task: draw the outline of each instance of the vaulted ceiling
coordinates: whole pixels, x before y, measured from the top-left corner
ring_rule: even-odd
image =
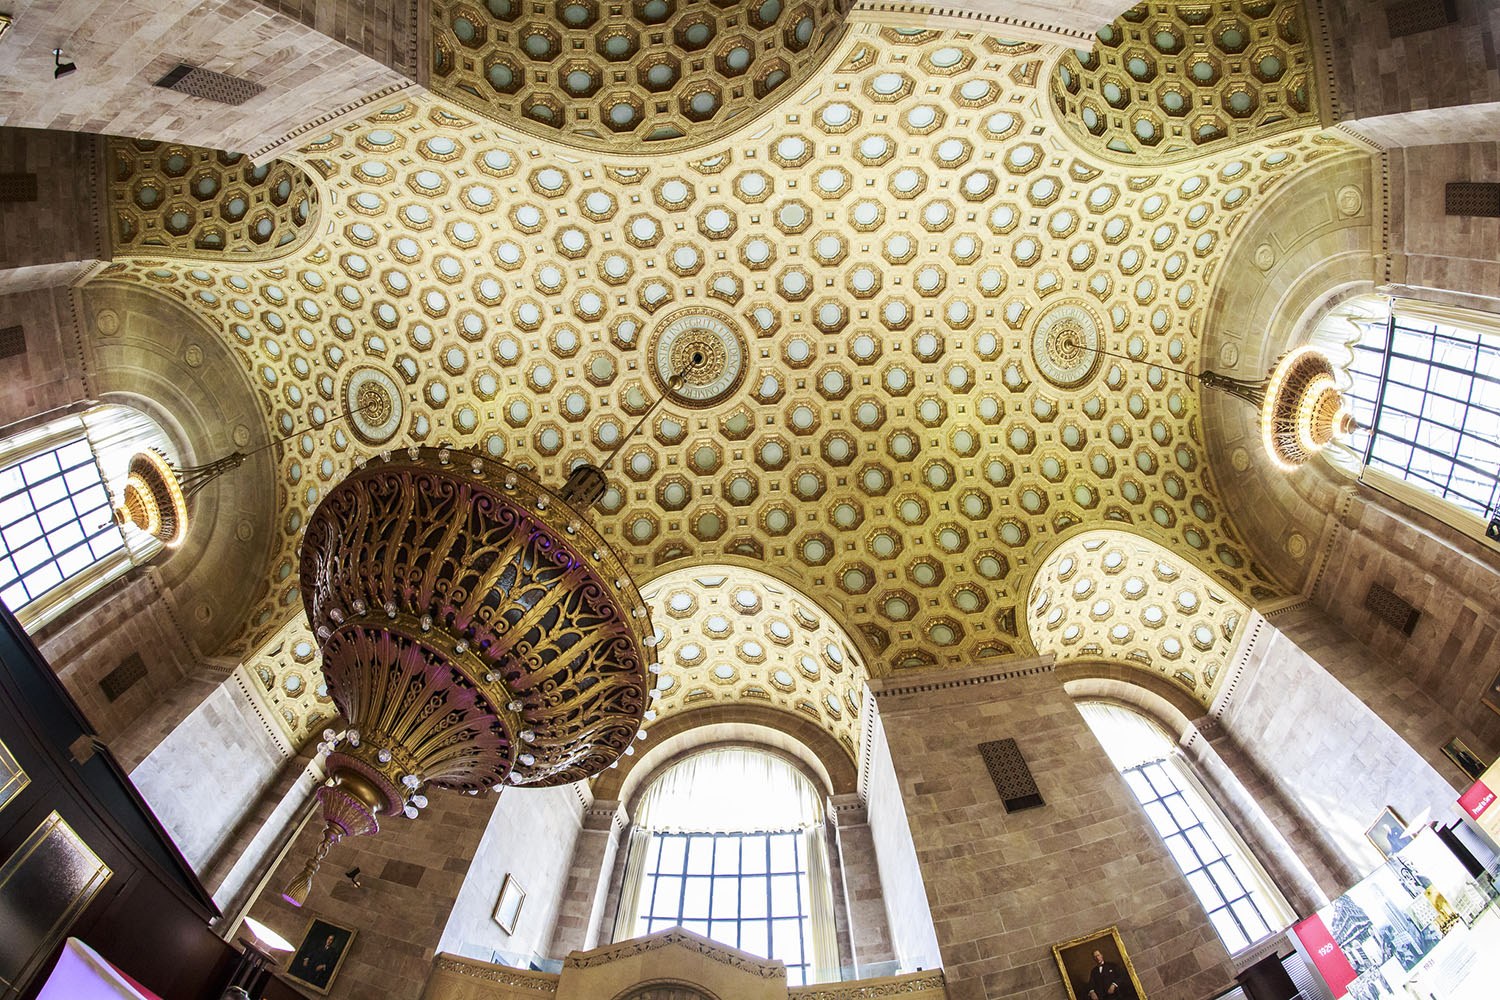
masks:
[[[1172,130],[1161,87],[1127,84],[1123,99],[1104,99],[1109,59],[976,35],[846,24],[831,6],[807,7],[813,31],[804,44],[800,9],[724,7],[696,34],[674,5],[621,8],[608,20],[527,33],[491,5],[434,4],[435,43],[455,60],[434,93],[408,98],[314,140],[292,157],[311,181],[184,149],[116,143],[111,156],[118,256],[100,280],[137,283],[188,303],[223,335],[259,388],[270,434],[297,432],[280,460],[279,551],[237,648],[264,642],[299,608],[295,551],[309,510],[361,455],[424,441],[480,449],[557,486],[573,464],[618,451],[596,521],[640,582],[708,563],[750,564],[799,589],[851,631],[872,674],[1035,650],[1025,608],[1039,567],[1061,540],[1091,527],[1120,527],[1168,549],[1237,601],[1273,592],[1221,507],[1203,450],[1196,387],[1166,367],[1198,368],[1204,313],[1235,230],[1270,190],[1307,163],[1347,149],[1303,112],[1201,135],[1186,122],[1158,151],[1129,122],[1151,116]],[[1289,93],[1260,55],[1273,49],[1309,100],[1308,56],[1293,3],[1220,4],[1203,24],[1179,17],[1175,44],[1143,13],[1110,29],[1153,49],[1154,72],[1195,87],[1195,113],[1237,122],[1239,84],[1257,80],[1256,115]],[[646,11],[633,51],[612,61],[606,27]],[[743,35],[751,57],[741,79],[715,53]],[[1196,83],[1190,56],[1218,44],[1214,77]],[[1095,130],[1082,117],[1097,91],[1116,119]],[[698,122],[685,110],[711,84],[722,102]],[[1224,52],[1221,17],[1250,35],[1240,52]],[[654,91],[648,66],[673,58],[682,71]],[[639,105],[640,117],[600,126],[612,102]],[[779,59],[788,75],[769,90],[752,81]],[[1185,690],[1207,695],[1189,645]],[[632,440],[625,434],[664,391],[668,398]],[[680,389],[669,383],[692,354],[704,356]],[[1108,146],[1123,131],[1137,136],[1130,153]],[[230,192],[247,201],[226,226]],[[226,248],[201,240],[217,226]],[[369,405],[346,424],[335,415]]]

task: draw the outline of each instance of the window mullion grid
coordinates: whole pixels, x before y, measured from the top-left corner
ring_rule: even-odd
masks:
[[[1213,838],[1197,813],[1191,806],[1177,781],[1173,779],[1160,762],[1151,762],[1127,770],[1141,772],[1152,792],[1149,800],[1136,796],[1143,806],[1157,804],[1171,817],[1177,829],[1172,833],[1180,837],[1197,862],[1197,867],[1191,870],[1181,869],[1191,888],[1191,875],[1201,871],[1220,897],[1221,905],[1211,908],[1200,898],[1200,903],[1210,917],[1221,910],[1225,911],[1248,945],[1263,935],[1251,934],[1231,905],[1242,898],[1247,899],[1266,925],[1271,926],[1254,899],[1250,889],[1242,884],[1240,890],[1232,894],[1225,891],[1209,866],[1216,861],[1223,861],[1233,874],[1228,856]],[[1206,861],[1188,833],[1194,829],[1198,829],[1218,853],[1218,857]],[[1194,821],[1191,827],[1182,827],[1166,801],[1173,796],[1181,800],[1183,806]],[[1160,773],[1175,791],[1163,796],[1145,772],[1152,769]],[[1159,838],[1168,834],[1153,820]]]

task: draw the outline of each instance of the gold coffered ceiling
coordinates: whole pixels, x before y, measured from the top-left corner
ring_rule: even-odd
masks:
[[[1046,50],[969,34],[901,33],[855,23],[815,77],[728,140],[678,153],[606,155],[527,137],[432,96],[409,100],[315,141],[298,156],[323,182],[321,234],[274,266],[139,258],[114,263],[105,278],[139,282],[186,301],[220,327],[258,386],[275,431],[318,427],[351,403],[378,402],[357,424],[299,435],[281,462],[280,556],[241,646],[248,649],[279,628],[298,605],[294,551],[308,511],[359,455],[425,440],[482,449],[559,484],[573,464],[614,447],[659,391],[649,345],[660,325],[697,312],[726,316],[745,351],[742,386],[704,408],[667,402],[617,457],[597,521],[642,583],[680,568],[724,561],[758,565],[805,592],[856,634],[873,672],[1031,650],[1024,610],[1033,575],[1061,532],[1079,525],[1125,525],[1199,565],[1234,596],[1268,594],[1207,478],[1194,388],[1149,363],[1196,366],[1204,308],[1234,227],[1282,177],[1342,147],[1305,129],[1156,170],[1118,167],[1083,154],[1053,118]],[[1080,359],[1055,332],[1065,326],[1145,364]]]

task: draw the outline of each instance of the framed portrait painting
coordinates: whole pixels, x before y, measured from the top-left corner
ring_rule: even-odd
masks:
[[[1116,926],[1111,926],[1053,946],[1052,950],[1070,1000],[1147,1000],[1126,951]]]
[[[296,950],[288,962],[285,976],[320,994],[327,994],[347,955],[355,935],[355,930],[341,927],[318,917],[312,917]]]
[[[1366,837],[1384,857],[1389,858],[1412,841],[1404,832],[1405,823],[1388,805],[1377,820],[1366,832]]]
[[[494,914],[494,919],[505,933],[513,934],[517,925],[520,911],[526,894],[516,881],[513,875],[508,873],[504,879]]]

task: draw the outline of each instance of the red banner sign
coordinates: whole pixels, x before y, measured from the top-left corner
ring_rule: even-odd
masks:
[[[1348,992],[1348,986],[1355,979],[1357,974],[1320,916],[1314,914],[1292,926],[1293,931],[1313,961],[1316,968],[1336,998],[1344,997]]]

